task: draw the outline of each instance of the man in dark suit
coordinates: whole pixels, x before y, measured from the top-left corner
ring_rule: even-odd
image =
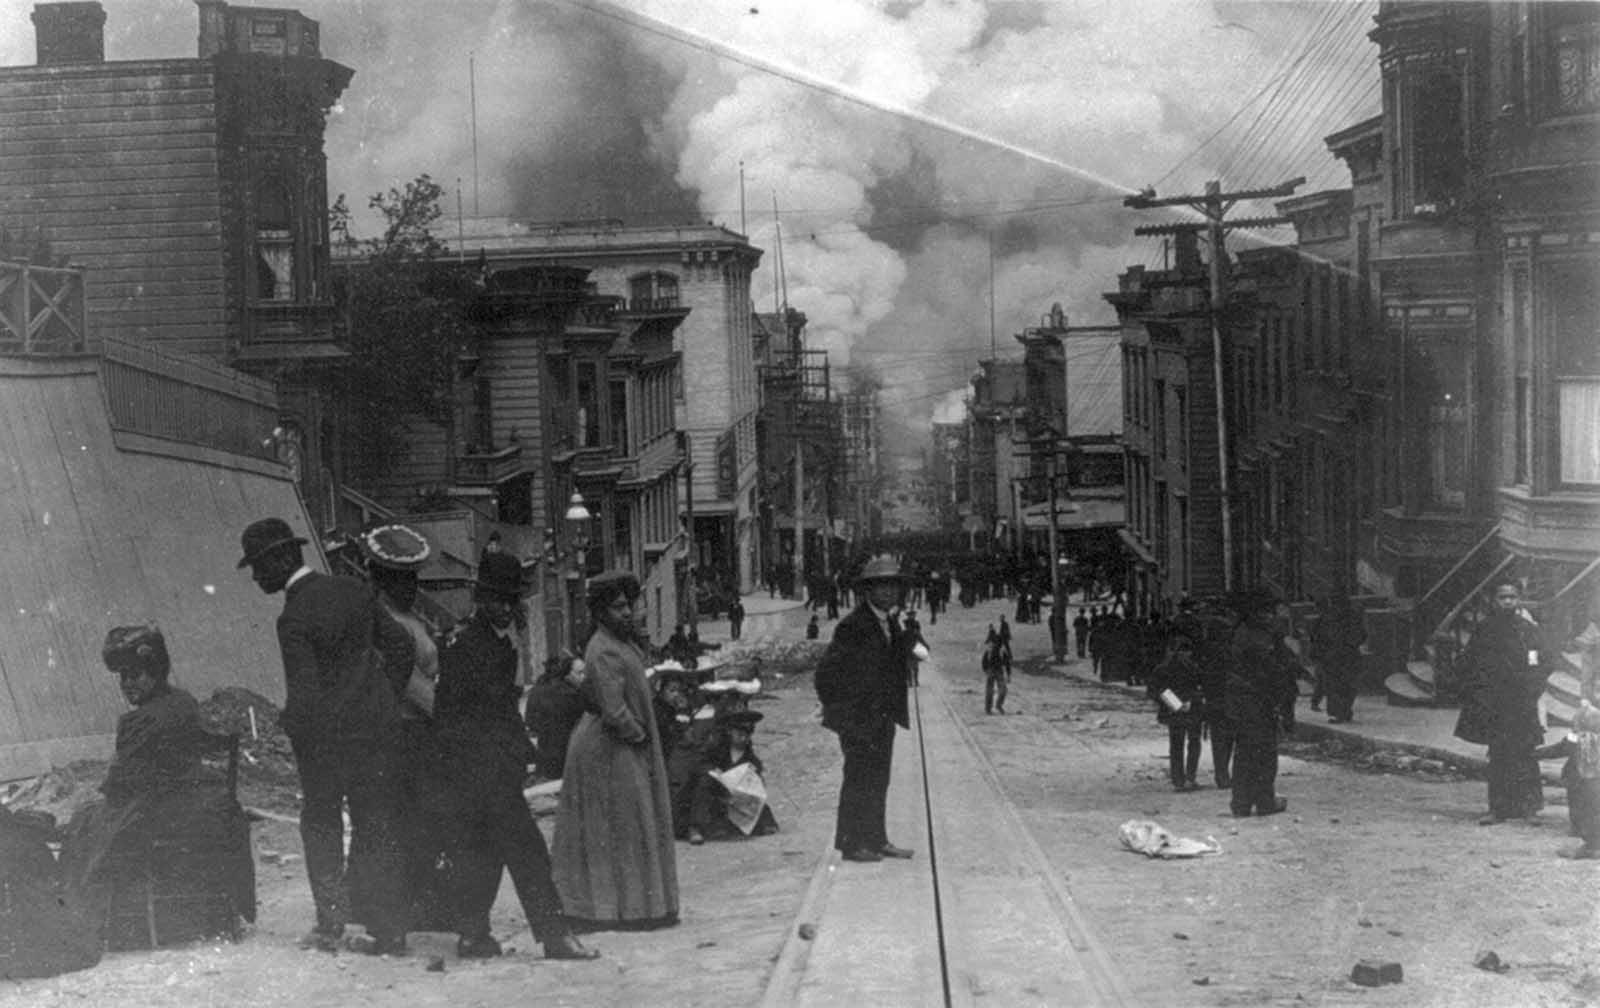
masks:
[[[301,834],[317,922],[300,944],[305,948],[334,952],[353,917],[351,889],[364,898],[359,910],[369,933],[347,942],[349,949],[369,954],[403,954],[405,947],[407,908],[404,856],[397,824],[400,798],[396,751],[400,722],[399,696],[413,664],[413,647],[407,633],[384,613],[373,588],[360,580],[317,573],[303,563],[303,540],[281,519],[266,517],[243,531],[241,568],[249,567],[254,581],[268,595],[284,590],[287,599],[276,626],[286,678],[286,702],[279,721],[294,751],[302,791]],[[342,809],[347,802],[352,826],[350,854],[345,856]]]
[[[439,824],[452,865],[452,884],[460,904],[457,951],[461,958],[499,957],[502,947],[490,932],[490,915],[503,874],[509,873],[533,935],[543,947],[545,958],[584,960],[597,956],[572,934],[552,877],[549,850],[521,792],[527,768],[537,755],[517,710],[517,637],[523,568],[515,557],[505,553],[483,557],[479,568],[472,615],[451,634],[442,648],[434,720],[440,755],[428,803]]]
[[[836,822],[835,846],[848,861],[875,862],[887,857],[910,858],[913,852],[890,843],[886,835],[886,807],[896,726],[909,727],[907,676],[910,646],[892,614],[903,600],[909,582],[891,556],[880,556],[868,561],[856,583],[860,604],[838,624],[816,672],[815,685],[823,710],[823,724],[838,735],[843,757],[843,775]]]

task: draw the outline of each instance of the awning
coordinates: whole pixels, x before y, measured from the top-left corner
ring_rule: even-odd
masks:
[[[1126,519],[1125,504],[1121,497],[1111,498],[1076,498],[1070,501],[1058,499],[1055,518],[1057,531],[1118,526],[1124,525]],[[1030,531],[1048,531],[1050,524],[1049,503],[1041,503],[1025,507],[1023,515],[1023,527]]]
[[[1156,557],[1126,528],[1121,528],[1117,530],[1118,537],[1127,549],[1134,554],[1136,559],[1140,564],[1152,567],[1157,567]]]

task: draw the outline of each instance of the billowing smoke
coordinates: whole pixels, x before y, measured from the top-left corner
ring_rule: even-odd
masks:
[[[326,135],[332,189],[361,211],[368,196],[426,172],[459,194],[462,212],[543,220],[609,217],[636,224],[710,220],[744,231],[767,252],[753,292],[757,310],[771,310],[780,287],[809,318],[811,344],[880,375],[887,406],[914,422],[956,401],[980,358],[1018,352],[1012,336],[1060,302],[1074,325],[1113,321],[1102,295],[1130,263],[1161,264],[1160,240],[1133,238],[1133,227],[1162,218],[1121,208],[1125,193],[1152,184],[1164,194],[1198,191],[1206,179],[1259,187],[1299,173],[1314,179],[1302,192],[1348,183],[1319,138],[1376,112],[1372,89],[1348,86],[1353,74],[1376,81],[1375,50],[1359,40],[1374,3],[1245,3],[1234,0],[882,0],[550,0],[486,0],[440,4],[433,0],[309,0],[299,9],[322,22],[324,54],[357,70]],[[197,15],[189,0],[106,0],[108,59],[192,56]],[[1274,74],[1293,81],[1317,73],[1328,83],[1270,114],[1299,132],[1241,157]],[[28,0],[0,0],[0,63],[33,62]],[[1326,58],[1340,38],[1355,39],[1343,59]]]

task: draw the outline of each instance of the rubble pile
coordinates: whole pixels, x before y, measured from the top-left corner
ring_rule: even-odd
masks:
[[[826,647],[826,642],[818,640],[804,640],[792,641],[768,639],[761,639],[749,642],[731,642],[722,646],[716,655],[720,665],[717,672],[718,678],[739,677],[760,677],[765,690],[782,689],[797,676],[808,675],[812,672]]]
[[[279,724],[279,708],[269,699],[244,688],[224,687],[215,691],[210,698],[201,703],[201,717],[209,731],[237,734],[240,740],[240,789],[254,797],[258,788],[298,787],[298,777],[290,743]]]

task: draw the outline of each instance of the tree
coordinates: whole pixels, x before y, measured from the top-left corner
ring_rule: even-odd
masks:
[[[473,339],[470,311],[477,288],[472,272],[446,257],[448,250],[430,229],[441,215],[442,188],[424,173],[403,187],[371,196],[367,205],[381,216],[385,226],[376,238],[358,239],[350,234],[351,215],[344,196],[339,196],[330,212],[332,232],[345,253],[337,279],[351,356],[339,375],[340,393],[350,424],[350,460],[357,472],[380,471],[403,456],[406,445],[401,433],[407,416],[419,416],[448,426],[453,420],[453,393],[457,360]]]

